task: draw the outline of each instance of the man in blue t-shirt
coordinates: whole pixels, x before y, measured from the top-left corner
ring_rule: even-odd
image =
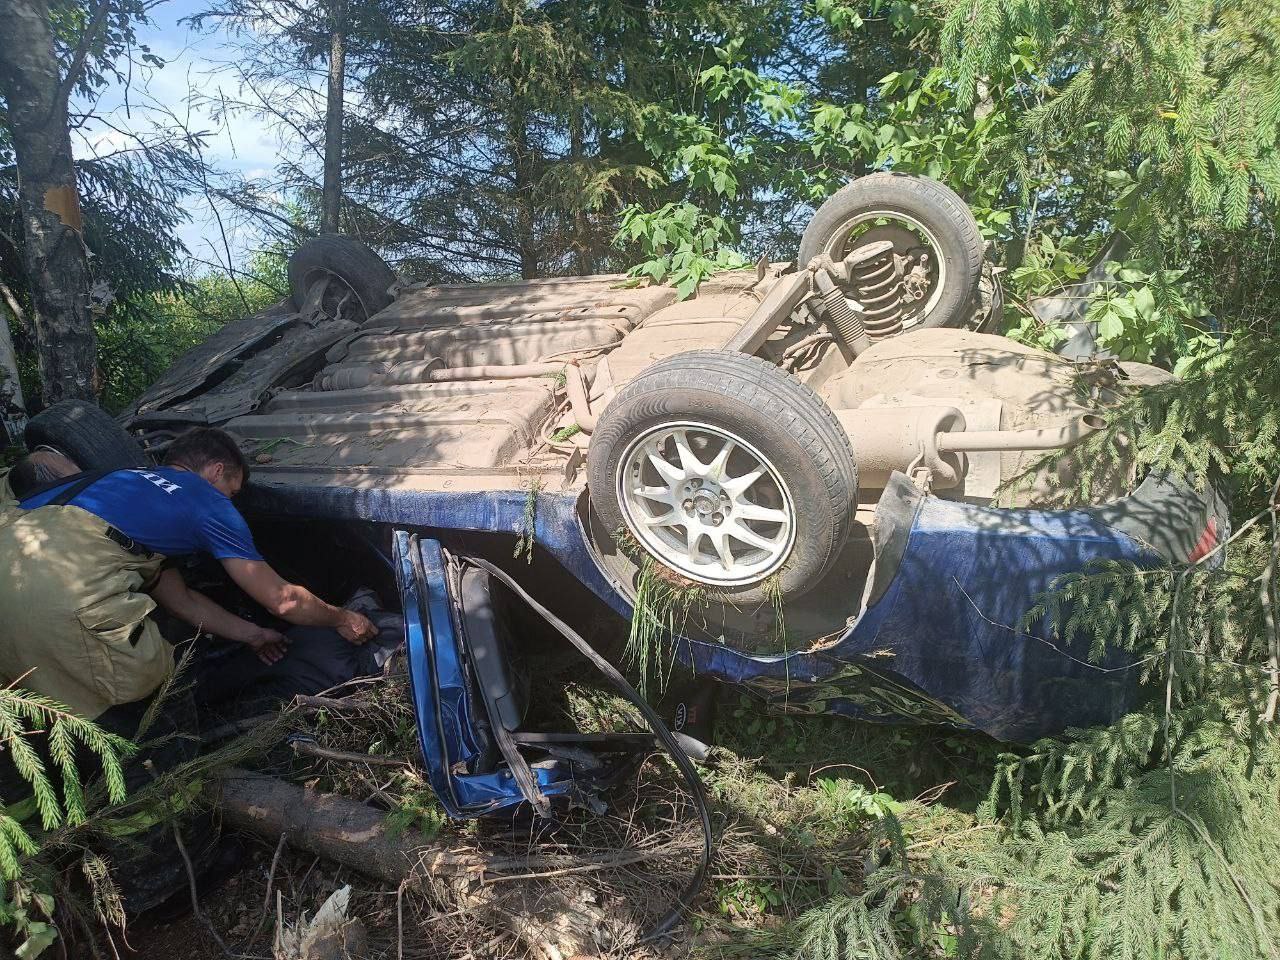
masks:
[[[16,683],[59,700],[91,719],[113,707],[146,699],[172,671],[172,654],[149,615],[157,603],[182,620],[220,637],[250,645],[268,664],[281,658],[287,641],[279,632],[263,628],[233,614],[186,585],[176,569],[164,569],[164,559],[201,552],[219,560],[232,580],[270,613],[292,624],[333,627],[349,642],[362,643],[376,632],[364,615],[329,605],[302,586],[285,581],[260,557],[247,525],[231,501],[248,476],[248,467],[234,440],[220,429],[196,428],[172,443],[162,467],[74,477],[22,500],[20,513],[0,526],[0,559],[8,576],[0,577],[0,683]]]

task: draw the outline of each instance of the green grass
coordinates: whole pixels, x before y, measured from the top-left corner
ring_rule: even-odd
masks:
[[[746,696],[729,694],[722,700],[716,742],[738,756],[755,760],[759,770],[778,779],[805,784],[818,776],[851,778],[876,792],[883,792],[901,799],[911,799],[947,784],[945,795],[948,804],[963,812],[974,813],[988,794],[997,758],[1006,747],[984,735],[935,726],[895,726],[866,723],[836,716],[808,716],[772,714]]]
[[[692,609],[706,604],[709,597],[705,588],[679,578],[645,554],[641,559],[629,635],[625,646],[625,656],[629,666],[638,673],[640,693],[648,698],[651,681],[659,695],[665,687],[674,663],[673,638],[683,635]]]
[[[702,772],[718,816],[726,824],[721,857],[693,923],[710,934],[694,955],[708,957],[795,956],[799,926],[806,917],[862,893],[868,873],[881,863],[886,836],[899,830],[913,854],[939,845],[972,843],[982,834],[976,812],[987,791],[1000,746],[985,737],[933,727],[880,726],[842,718],[770,715],[758,703],[725,692],[717,725],[716,750]],[[909,956],[945,956],[929,949]]]
[[[575,423],[574,424],[560,428],[555,431],[550,435],[550,439],[556,443],[563,443],[582,433],[582,429],[579,424]]]

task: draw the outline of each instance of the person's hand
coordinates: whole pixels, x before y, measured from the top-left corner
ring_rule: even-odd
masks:
[[[376,635],[377,629],[369,619],[363,615],[352,611],[344,610],[342,620],[337,628],[340,635],[350,643],[358,645],[365,643]]]
[[[284,656],[290,641],[286,636],[278,631],[266,628],[256,628],[245,641],[263,663],[269,665],[275,664]]]

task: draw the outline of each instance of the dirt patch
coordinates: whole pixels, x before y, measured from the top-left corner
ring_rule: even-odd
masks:
[[[247,937],[260,915],[271,851],[261,849],[250,838],[246,842],[243,861],[237,872],[223,879],[200,896],[202,908],[215,930],[228,946],[243,940],[265,958],[270,958],[272,925],[264,923],[265,937]],[[141,917],[125,931],[123,941],[116,944],[122,958],[133,957],[143,960],[226,960],[226,955],[205,925],[190,912],[187,898],[178,896],[172,904],[166,904],[166,917]]]

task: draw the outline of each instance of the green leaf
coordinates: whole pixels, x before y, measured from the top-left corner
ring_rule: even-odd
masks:
[[[48,924],[40,922],[28,922],[25,931],[27,938],[15,951],[14,955],[17,960],[32,960],[40,955],[56,942],[58,934],[55,928]]]
[[[1122,297],[1115,297],[1110,300],[1107,305],[1108,310],[1125,319],[1133,320],[1137,318],[1138,314],[1135,304],[1132,300]]]
[[[1108,308],[1098,319],[1098,335],[1101,340],[1106,341],[1120,337],[1124,331],[1123,319],[1114,311]]]
[[[1157,314],[1154,296],[1150,287],[1145,286],[1136,290],[1133,295],[1133,307],[1137,314],[1144,319],[1152,319]]]

